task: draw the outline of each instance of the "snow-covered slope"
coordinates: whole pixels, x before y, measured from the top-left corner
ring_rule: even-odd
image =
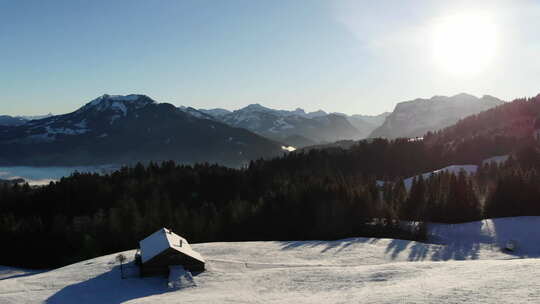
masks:
[[[509,159],[509,155],[501,155],[499,156],[495,156],[485,159],[482,161],[482,165],[487,164],[494,163],[498,164],[502,164],[508,160]]]
[[[424,179],[428,179],[432,174],[437,174],[445,172],[450,173],[457,174],[461,171],[463,171],[467,173],[468,174],[473,174],[477,172],[478,166],[476,165],[452,165],[447,167],[429,172],[421,174],[422,178]],[[404,184],[407,190],[411,188],[414,178],[418,178],[420,175],[416,175],[418,176],[415,176],[404,179]]]
[[[206,258],[208,270],[193,277],[195,286],[176,290],[168,289],[166,278],[138,278],[131,259],[135,251],[123,252],[130,260],[125,268],[128,279],[120,280],[120,271],[113,254],[39,274],[0,280],[0,303],[161,303],[421,303],[538,303],[540,299],[540,262],[535,258],[540,256],[539,228],[540,217],[521,217],[490,220],[455,225],[433,224],[429,227],[431,238],[440,244],[428,244],[402,240],[359,238],[331,241],[255,242],[196,244],[192,246]],[[518,245],[515,253],[503,252],[500,247],[508,239],[515,240]]]
[[[0,266],[0,280],[2,280],[19,277],[30,275],[42,272],[44,271],[37,271],[35,270],[18,268],[14,267]]]
[[[27,121],[27,120],[20,117],[14,117],[6,115],[0,115],[0,126],[17,126],[25,124]]]
[[[215,108],[213,109],[199,109],[200,112],[204,113],[213,117],[217,117],[225,115],[231,113],[231,111],[225,109],[219,108]]]

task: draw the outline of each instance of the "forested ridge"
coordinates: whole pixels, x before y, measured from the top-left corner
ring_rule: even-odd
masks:
[[[171,228],[193,243],[215,241],[333,239],[357,236],[384,237],[423,240],[423,229],[405,229],[399,225],[400,221],[442,222],[453,223],[503,216],[540,215],[540,155],[537,142],[531,135],[520,137],[510,132],[495,132],[483,127],[481,135],[465,136],[459,125],[477,123],[474,119],[487,119],[501,112],[514,110],[510,103],[458,123],[454,128],[428,134],[425,141],[393,140],[378,139],[358,142],[349,149],[333,148],[297,152],[269,160],[255,160],[240,170],[206,163],[190,166],[167,162],[126,167],[107,175],[77,173],[44,187],[4,184],[0,185],[0,238],[3,244],[0,257],[3,264],[31,267],[55,267],[97,256],[137,247],[138,241],[161,227]],[[479,169],[474,175],[445,173],[415,179],[409,192],[405,188],[402,178],[444,167],[451,164],[479,164]],[[511,156],[504,164],[481,164],[482,157],[504,154]],[[537,104],[538,98],[524,101]],[[496,142],[513,143],[498,146]]]

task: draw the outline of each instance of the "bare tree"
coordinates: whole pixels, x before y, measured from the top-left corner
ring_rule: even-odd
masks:
[[[122,279],[126,278],[124,276],[123,268],[123,264],[126,260],[127,258],[122,254],[118,254],[116,257],[116,262],[117,260],[120,264],[121,276]]]

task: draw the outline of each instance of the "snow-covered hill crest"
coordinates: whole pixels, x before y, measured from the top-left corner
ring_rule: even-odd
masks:
[[[540,233],[537,228],[540,224],[540,217],[515,217],[451,225],[443,224],[429,224],[428,231],[433,243],[388,239],[355,238],[333,241],[255,242],[194,244],[193,248],[205,256],[208,271],[194,275],[192,285],[179,289],[169,289],[166,277],[139,278],[132,259],[134,251],[122,252],[127,258],[126,279],[120,279],[120,268],[115,259],[116,254],[101,257],[42,273],[0,279],[0,303],[163,303],[321,303],[357,302],[360,298],[363,303],[397,303],[406,299],[412,303],[537,303],[540,299],[539,284],[537,278],[540,274],[539,262],[536,258],[540,256]],[[516,251],[510,252],[503,249],[508,239],[517,243]]]

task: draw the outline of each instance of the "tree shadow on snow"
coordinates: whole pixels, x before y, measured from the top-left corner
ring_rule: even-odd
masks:
[[[535,258],[540,257],[540,229],[533,228],[540,226],[540,217],[519,217],[517,218],[503,218],[465,223],[442,225],[438,224],[430,225],[428,241],[424,243],[407,240],[395,239],[391,240],[385,249],[385,253],[391,260],[425,261],[472,260],[479,258],[481,248],[494,251],[499,251],[516,258]],[[283,250],[290,250],[300,248],[321,248],[320,253],[329,252],[338,253],[350,246],[359,243],[373,244],[378,242],[382,239],[360,237],[333,241],[297,241],[281,242]],[[506,243],[511,240],[516,242],[516,251],[509,251],[504,249]]]
[[[464,228],[462,224],[453,226],[453,229],[448,229],[447,226],[439,226],[431,227],[430,232],[429,241],[425,243],[402,240],[392,240],[386,249],[386,253],[390,255],[392,259],[396,259],[401,253],[407,250],[408,254],[407,260],[412,261],[423,261],[428,260],[432,261],[463,260],[478,259],[479,256],[480,244],[489,242],[491,239],[483,237],[481,233],[482,222],[468,223]]]
[[[331,250],[335,249],[335,253],[338,253],[350,246],[357,243],[374,243],[379,240],[375,238],[370,238],[361,237],[357,238],[351,238],[339,240],[331,241],[311,240],[313,241],[286,241],[280,242],[282,246],[281,250],[289,250],[301,248],[311,248],[322,247],[320,253],[325,253]]]
[[[170,291],[167,287],[166,278],[162,277],[141,278],[137,276],[129,276],[125,279],[120,279],[120,266],[115,266],[110,271],[82,282],[66,286],[47,299],[45,303],[49,304],[72,303],[82,304],[99,303],[120,303],[135,299],[164,293]],[[137,267],[131,263],[124,266],[124,268]]]
[[[540,258],[540,230],[536,228],[540,225],[540,218],[536,216],[523,216],[521,217],[516,217],[496,218],[491,220],[486,227],[491,231],[493,243],[498,245],[497,246],[507,254],[517,258]],[[515,246],[515,251],[506,250],[504,249],[508,242],[513,242]]]
[[[436,261],[459,260],[463,260],[478,259],[479,255],[478,254],[480,247],[480,243],[469,243],[471,242],[444,244],[439,244],[416,242],[404,240],[394,240],[386,247],[386,253],[390,255],[391,259],[397,259],[401,253],[407,250],[408,254],[407,260],[412,261]]]

